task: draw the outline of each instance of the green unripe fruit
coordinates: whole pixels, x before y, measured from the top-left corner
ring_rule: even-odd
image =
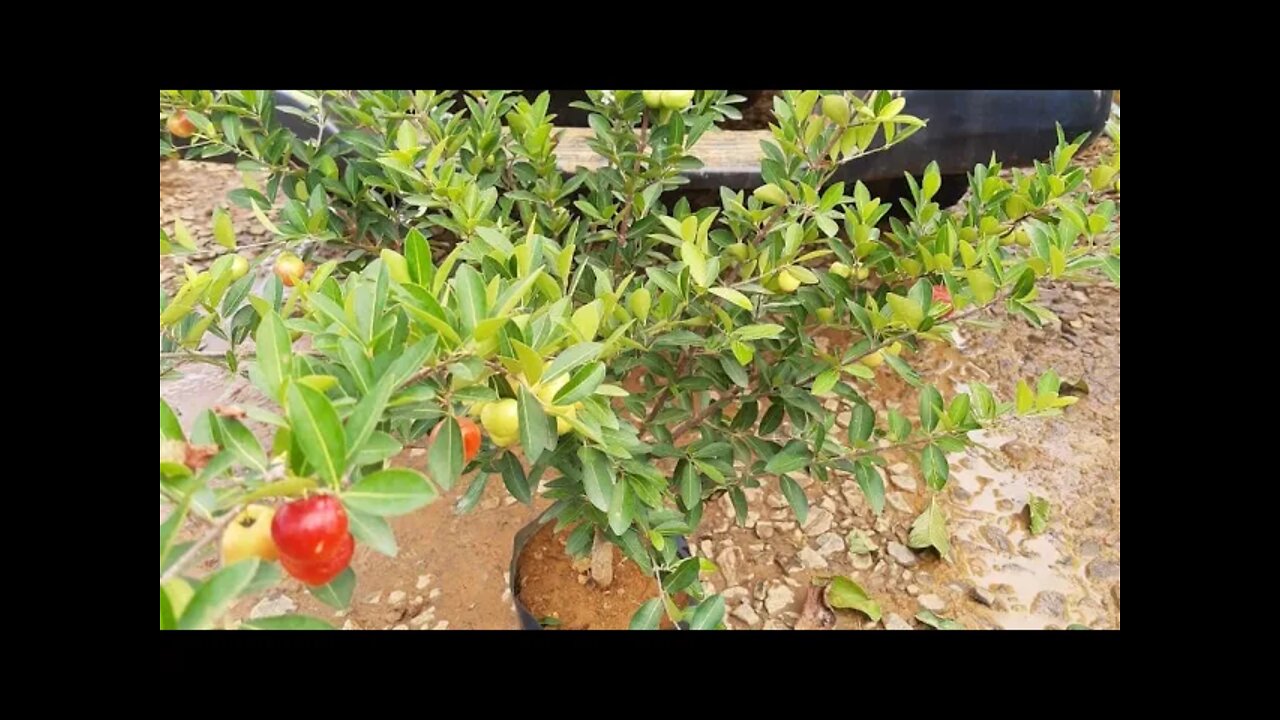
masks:
[[[822,113],[828,119],[837,124],[844,125],[848,123],[850,116],[850,107],[848,101],[843,95],[833,94],[822,97]]]
[[[695,94],[695,90],[664,90],[661,95],[661,104],[663,108],[671,110],[682,110],[690,105]]]
[[[837,261],[830,266],[830,272],[834,275],[844,278],[850,277],[852,270],[848,265]]]
[[[652,305],[652,299],[650,291],[646,288],[641,287],[632,292],[628,300],[628,306],[631,311],[642,323],[646,322]]]
[[[249,262],[243,257],[237,254],[232,261],[230,271],[232,279],[237,280],[243,277],[249,271]]]
[[[789,294],[794,292],[798,288],[801,283],[799,279],[784,268],[783,270],[778,273],[777,281],[780,292]]]
[[[749,250],[745,243],[739,242],[729,245],[726,249],[727,254],[739,261],[745,261],[749,254]]]
[[[834,309],[827,307],[817,309],[816,314],[818,320],[824,323],[831,323],[834,318]]]
[[[644,90],[642,93],[646,106],[650,108],[657,109],[662,107],[662,90]]]

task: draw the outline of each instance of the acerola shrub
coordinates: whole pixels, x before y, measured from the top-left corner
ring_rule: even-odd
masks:
[[[243,170],[269,173],[265,188],[252,181],[229,199],[253,210],[283,251],[272,272],[250,272],[225,213],[214,219],[215,236],[227,252],[161,300],[161,375],[188,360],[223,362],[263,393],[264,405],[202,411],[187,433],[161,400],[161,496],[177,508],[161,526],[161,628],[211,628],[236,596],[270,587],[285,572],[311,585],[318,598],[342,608],[353,595],[352,539],[393,556],[397,547],[386,518],[416,511],[471,473],[473,489],[497,474],[513,496],[527,503],[540,485],[575,555],[608,541],[655,579],[653,596],[632,626],[657,627],[659,611],[696,629],[722,627],[724,603],[698,582],[699,559],[680,559],[673,539],[693,532],[707,503],[727,493],[743,521],[747,489],[776,482],[802,523],[808,514],[806,495],[790,474],[804,472],[825,483],[853,477],[878,515],[884,507],[883,453],[894,448],[917,452],[929,490],[937,494],[949,480],[947,455],[964,449],[968,433],[1012,415],[1051,415],[1072,404],[1052,369],[1033,381],[1019,379],[1008,402],[980,382],[946,398],[910,365],[924,342],[946,343],[957,325],[993,308],[1041,325],[1053,314],[1036,302],[1039,281],[1104,277],[1119,283],[1119,237],[1112,232],[1113,200],[1089,210],[1091,198],[1119,191],[1118,113],[1112,123],[1115,158],[1088,173],[1072,161],[1087,138],[1062,138],[1047,161],[1005,180],[995,159],[970,173],[968,199],[948,210],[932,201],[942,182],[936,163],[911,178],[902,221],[860,183],[831,182],[840,165],[892,146],[926,126],[889,91],[779,94],[759,189],[720,192],[720,205],[693,210],[686,199],[664,203],[699,163],[691,149],[743,99],[718,91],[616,91],[589,91],[591,146],[607,164],[566,178],[556,169],[556,142],[546,93],[532,101],[503,91],[309,93],[310,110],[278,109],[267,91],[168,91],[161,93],[161,149],[194,158],[234,154]],[[877,413],[867,399],[885,371],[919,388],[918,414]],[[910,544],[950,555],[943,509],[935,498],[916,522]],[[285,110],[337,125],[339,133],[297,136],[278,122]],[[203,580],[182,573],[222,536],[225,564]],[[425,472],[387,465],[389,459],[430,433]],[[813,329],[837,324],[851,332],[850,345],[827,352],[815,345]],[[161,254],[192,251],[190,233],[180,226],[161,230]],[[318,619],[291,616],[249,622],[255,627],[325,627]],[[314,243],[349,250],[341,261],[303,262]],[[202,537],[177,544],[178,529],[192,517],[208,526]],[[211,335],[227,346],[226,353],[201,351]],[[271,429],[265,448],[250,427]],[[276,221],[265,213],[284,195]]]

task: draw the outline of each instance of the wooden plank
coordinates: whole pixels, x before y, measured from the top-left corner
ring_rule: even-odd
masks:
[[[691,153],[706,165],[698,174],[747,173],[758,173],[761,160],[764,156],[759,141],[773,138],[769,130],[735,131],[710,130],[701,136]],[[558,167],[563,171],[571,173],[580,168],[593,170],[607,165],[607,161],[592,150],[586,143],[595,135],[590,128],[570,127],[556,130],[560,135],[560,142],[556,149]]]

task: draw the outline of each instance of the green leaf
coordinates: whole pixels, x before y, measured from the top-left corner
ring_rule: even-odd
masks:
[[[970,409],[970,397],[965,393],[954,396],[947,412],[948,418],[952,426],[958,427],[963,424],[969,415]]]
[[[681,500],[687,510],[692,510],[700,504],[702,492],[702,483],[696,468],[690,461],[681,464],[678,470],[678,482]]]
[[[167,561],[172,554],[175,558],[181,554],[176,553],[174,543],[177,533],[186,517],[191,503],[191,495],[187,495],[179,505],[171,511],[169,516],[160,526],[160,565],[162,574],[168,565]]]
[[[888,417],[889,421],[889,439],[898,444],[910,436],[911,430],[910,422],[900,412],[895,409],[890,409]]]
[[[288,390],[288,414],[293,436],[303,450],[308,460],[322,477],[336,487],[341,479],[346,457],[346,444],[344,431],[334,406],[325,395],[301,383],[291,383]]]
[[[455,503],[454,510],[456,514],[461,515],[468,513],[477,505],[483,494],[490,476],[489,473],[481,472],[475,475],[469,484],[467,490]]]
[[[313,293],[308,297],[312,307],[316,312],[330,323],[338,325],[346,331],[352,339],[358,340],[367,344],[369,337],[358,328],[348,316],[344,308],[330,298],[321,293]]]
[[[523,467],[520,462],[512,452],[505,452],[498,461],[498,468],[503,478],[504,484],[511,495],[521,502],[527,505],[532,503],[531,489]]]
[[[552,443],[553,439],[547,417],[541,405],[541,401],[531,392],[522,384],[518,390],[518,409],[520,442],[526,457],[535,464],[542,454]]]
[[[354,590],[356,577],[354,571],[349,567],[327,585],[319,587],[308,587],[308,592],[318,600],[337,610],[344,610],[349,606]]]
[[[258,570],[261,561],[256,558],[250,558],[220,569],[202,583],[189,602],[178,623],[178,629],[185,630],[210,629],[236,598],[251,582]]]
[[[455,277],[455,289],[457,296],[459,317],[464,334],[472,332],[478,322],[485,319],[487,310],[486,290],[483,278],[473,267],[464,264],[458,267]]]
[[[521,370],[528,382],[534,385],[540,381],[544,363],[542,357],[534,350],[527,345],[517,340],[512,340],[511,344],[520,363]]]
[[[707,261],[705,256],[695,243],[686,240],[681,245],[681,258],[688,267],[691,277],[696,285],[705,288],[709,283]]]
[[[883,478],[877,466],[869,462],[860,462],[855,467],[855,476],[859,486],[872,509],[874,514],[878,516],[882,514],[885,502],[885,491]]]
[[[1033,392],[1025,379],[1020,379],[1017,384],[1016,403],[1016,409],[1018,414],[1025,414],[1031,411],[1034,405],[1035,397]]]
[[[1046,529],[1049,518],[1050,510],[1050,505],[1047,499],[1033,495],[1030,495],[1028,499],[1028,509],[1030,521],[1030,530],[1033,535],[1039,535]]]
[[[570,324],[578,333],[583,341],[591,341],[595,339],[600,325],[600,301],[593,301],[580,307],[571,314]]]
[[[307,616],[292,614],[276,616],[247,621],[241,624],[240,628],[248,630],[335,630],[333,626],[319,619]]]
[[[380,464],[400,453],[403,449],[401,443],[387,433],[380,431],[374,431],[364,443],[360,450],[349,463],[353,467],[364,467],[369,465]]]
[[[606,455],[602,452],[593,448],[584,446],[578,449],[578,455],[583,467],[582,474],[582,480],[586,496],[593,506],[603,512],[608,512],[613,494],[616,479],[613,466]]]
[[[166,401],[160,398],[160,432],[166,439],[173,440],[185,441],[185,436],[178,418]]]
[[[810,461],[811,457],[808,447],[803,441],[794,440],[789,443],[779,452],[769,459],[765,467],[765,472],[769,474],[781,475],[805,467]]]
[[[970,392],[972,396],[975,409],[978,418],[985,420],[990,420],[994,418],[997,410],[995,398],[990,389],[982,383],[976,382],[970,384]]]
[[[690,630],[708,630],[717,628],[722,621],[725,613],[725,602],[722,596],[717,594],[702,601],[694,611],[689,623]]]
[[[901,377],[909,384],[915,387],[919,388],[923,386],[918,373],[899,357],[889,354],[884,354],[884,361]]]
[[[738,339],[745,341],[751,341],[763,339],[770,339],[777,338],[785,329],[783,326],[775,324],[754,324],[741,327],[733,333]]]
[[[562,352],[551,362],[542,375],[542,382],[546,383],[571,370],[587,362],[595,360],[603,349],[603,345],[595,342],[586,342],[577,344],[568,348]]]
[[[914,617],[919,621],[936,629],[943,630],[962,630],[966,629],[962,624],[950,619],[940,617],[928,610],[923,610]]]
[[[463,470],[464,460],[463,445],[460,427],[455,418],[447,416],[441,420],[441,428],[428,450],[427,467],[432,479],[447,491],[451,490]]]
[[[395,377],[388,373],[357,403],[347,421],[344,434],[346,450],[346,459],[344,463],[344,470],[348,471],[355,467],[358,459],[367,442],[374,432],[378,424],[383,418],[383,413],[395,387]]]
[[[913,522],[908,539],[908,545],[913,548],[920,549],[931,547],[935,548],[944,559],[950,561],[950,546],[943,513],[936,497],[931,499],[929,507]]]
[[[811,391],[813,395],[820,396],[828,394],[839,380],[840,376],[840,370],[836,368],[831,368],[819,374],[815,379],[812,386]]]
[[[268,460],[266,454],[258,440],[248,428],[236,419],[217,417],[216,424],[220,444],[233,453],[241,464],[263,474],[267,472]]]
[[[586,398],[591,396],[604,380],[606,375],[606,368],[604,363],[596,362],[585,366],[576,371],[570,379],[557,393],[553,399],[553,404],[557,406],[571,405]]]
[[[361,543],[369,546],[378,552],[389,557],[397,557],[398,549],[393,532],[386,520],[378,516],[362,512],[353,507],[343,498],[349,521],[348,525],[353,536]]]
[[[749,298],[739,291],[726,287],[715,287],[708,291],[727,301],[749,312],[753,310],[753,306]]]
[[[835,576],[828,587],[826,597],[828,604],[834,609],[852,609],[863,613],[873,622],[879,621],[881,617],[881,609],[878,603],[871,599],[864,589],[857,583],[845,576]]]
[[[292,360],[291,353],[291,343],[288,332],[280,316],[275,311],[270,311],[262,317],[255,335],[257,367],[275,399],[280,399],[280,392],[284,379],[289,376],[289,368]],[[318,293],[311,298],[319,297]]]
[[[925,447],[922,453],[921,464],[927,485],[934,491],[941,491],[947,482],[949,471],[949,467],[943,451],[935,444],[931,443]]]
[[[657,630],[663,614],[663,603],[661,598],[652,598],[644,603],[633,616],[629,625],[629,630]]]
[[[629,498],[629,483],[619,482],[614,486],[607,514],[610,529],[617,535],[622,535],[632,524],[631,505]]]
[[[697,580],[700,566],[698,558],[689,558],[682,561],[663,581],[663,591],[669,595],[676,595]]]
[[[920,304],[913,299],[901,296],[890,292],[885,296],[895,320],[900,320],[913,330],[918,328],[924,317],[924,313]]]
[[[181,246],[189,250],[194,250],[196,246],[189,230],[180,218],[175,220],[173,239]]]
[[[864,403],[854,403],[851,409],[848,431],[849,442],[855,446],[859,446],[869,440],[874,430],[875,418],[875,412],[870,406]]]
[[[219,245],[229,249],[235,249],[236,245],[236,238],[232,221],[230,216],[224,208],[218,208],[214,211],[213,218],[213,229],[215,240]]]
[[[733,383],[745,389],[749,387],[749,377],[744,367],[726,356],[721,356],[719,360],[720,366]]]
[[[930,385],[921,390],[919,398],[919,408],[921,427],[928,433],[932,432],[938,425],[939,417],[944,411],[943,400],[938,390]]]
[[[406,259],[411,279],[414,283],[424,287],[430,287],[434,278],[434,268],[430,248],[421,232],[415,228],[406,235],[404,246]]]
[[[405,468],[391,468],[367,475],[342,494],[343,502],[358,511],[382,517],[402,515],[427,505],[438,497],[438,493],[423,474],[417,471]]]
[[[790,505],[800,525],[804,525],[807,521],[809,507],[807,498],[799,484],[784,474],[780,479],[780,489]]]

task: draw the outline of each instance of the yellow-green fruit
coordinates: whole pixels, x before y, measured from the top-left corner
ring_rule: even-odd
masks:
[[[894,356],[900,356],[903,345],[899,342],[896,341],[889,346],[888,345],[887,352]]]
[[[642,93],[646,106],[650,108],[657,109],[662,107],[662,97],[663,91],[659,90],[644,90]]]
[[[650,291],[646,288],[641,287],[632,292],[628,300],[628,306],[631,311],[642,323],[646,322],[651,308],[652,300]]]
[[[495,444],[501,447],[505,447],[511,444],[518,437],[519,429],[518,405],[516,399],[506,398],[486,405],[480,412],[481,423]]]
[[[1024,247],[1029,246],[1031,242],[1028,234],[1020,229],[1014,233],[1014,239],[1017,244]]]
[[[695,90],[665,90],[661,92],[661,104],[663,108],[671,110],[680,110],[690,105],[695,94]]]
[[[232,261],[230,269],[231,276],[233,280],[237,280],[244,276],[249,271],[249,263],[243,256],[235,255]]]
[[[841,277],[846,278],[850,277],[852,271],[850,267],[842,262],[836,261],[830,267],[830,272],[835,275]]]
[[[764,288],[772,292],[779,292],[779,287],[777,277],[776,275],[769,275],[762,280],[761,283]]]
[[[777,277],[778,287],[781,292],[789,294],[795,291],[801,283],[799,279],[784,268],[783,270],[779,272]]]
[[[833,94],[822,97],[822,112],[824,116],[833,122],[843,125],[848,123],[850,115],[850,107],[848,101],[841,95]]]
[[[877,351],[861,359],[860,362],[868,367],[875,368],[883,364],[883,350],[877,350]]]
[[[823,307],[816,310],[816,315],[819,320],[824,323],[829,323],[833,321],[834,317],[834,309],[827,307]]]
[[[552,406],[555,395],[566,385],[570,376],[566,373],[559,376],[554,380],[539,385],[535,387],[535,394],[545,405]]]
[[[753,192],[753,196],[764,203],[774,205],[783,205],[787,203],[788,199],[786,193],[776,184],[770,183],[757,188]]]
[[[388,249],[382,249],[380,255],[382,260],[387,267],[390,278],[395,281],[402,284],[411,282],[406,258],[395,251]]]
[[[181,578],[172,578],[161,585],[169,601],[173,612],[173,618],[180,618],[194,594],[194,590],[187,581]]]
[[[275,513],[274,508],[250,503],[224,531],[221,542],[221,560],[224,567],[248,558],[255,557],[268,562],[275,561],[278,556],[278,551],[273,539],[271,528]]]
[[[489,405],[489,401],[477,401],[469,406],[466,413],[469,416],[478,418],[481,414],[485,406]]]
[[[730,244],[726,249],[727,254],[739,261],[745,261],[749,254],[749,250],[746,244],[741,242]]]
[[[860,281],[865,280],[869,277],[870,272],[869,268],[865,266],[861,266],[856,269],[855,274],[856,279]]]

